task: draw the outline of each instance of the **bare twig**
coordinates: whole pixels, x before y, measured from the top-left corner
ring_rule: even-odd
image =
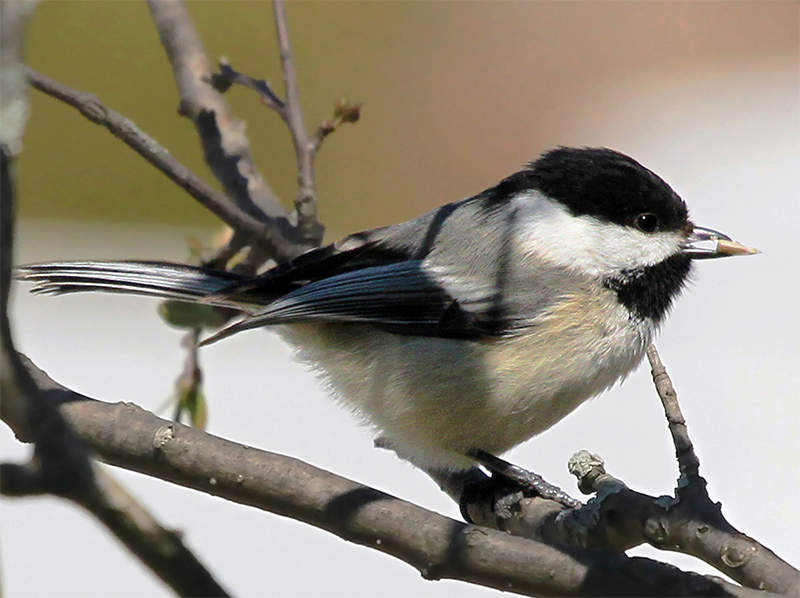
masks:
[[[295,201],[295,208],[297,216],[297,226],[302,238],[310,242],[320,243],[325,230],[317,218],[317,198],[314,177],[314,166],[315,144],[309,140],[300,103],[297,75],[289,35],[285,4],[283,0],[273,0],[274,17],[279,47],[280,57],[286,95],[285,108],[279,112],[289,128],[296,155],[298,174],[298,192]]]
[[[646,354],[651,367],[651,373],[658,395],[661,400],[675,448],[681,476],[680,486],[695,484],[701,484],[705,489],[705,482],[699,475],[699,461],[689,437],[687,427],[677,399],[677,394],[657,351],[652,343],[648,348]]]
[[[176,400],[173,420],[180,421],[184,412],[188,413],[191,424],[204,429],[207,423],[207,408],[202,386],[203,375],[199,363],[198,346],[200,338],[201,328],[195,327],[185,334],[181,343],[186,350],[186,356],[183,369],[176,381]]]
[[[218,91],[224,93],[234,84],[242,86],[257,92],[263,103],[275,111],[286,122],[288,117],[286,104],[274,91],[269,82],[263,79],[258,79],[234,69],[224,57],[219,60],[220,71],[212,75],[210,82]],[[352,102],[346,99],[340,99],[335,103],[333,111],[333,118],[322,122],[309,142],[312,155],[319,151],[322,141],[344,123],[353,123],[359,121],[362,104],[358,102]]]
[[[158,417],[130,403],[111,404],[94,400],[63,388],[53,398],[59,401],[59,410],[76,431],[107,462],[241,503],[300,520],[335,534],[347,540],[393,555],[417,568],[428,579],[453,578],[527,595],[594,595],[599,594],[765,596],[718,580],[682,571],[655,561],[601,551],[580,551],[576,553],[494,530],[462,524],[378,491],[291,458],[241,445]],[[30,371],[41,387],[61,388],[28,361]]]
[[[76,108],[88,119],[105,127],[226,223],[241,234],[247,236],[249,242],[263,246],[278,258],[287,258],[299,254],[303,249],[292,229],[281,225],[274,219],[261,219],[241,209],[227,197],[206,184],[175,158],[162,146],[130,120],[102,104],[97,97],[92,94],[75,90],[29,68],[26,72],[30,83],[35,88]]]
[[[211,85],[219,92],[224,93],[234,84],[240,85],[256,91],[261,97],[263,103],[282,115],[286,107],[285,101],[279,98],[272,88],[269,82],[263,79],[258,79],[242,73],[234,69],[229,63],[226,58],[223,57],[217,62],[221,72],[212,74],[210,81]]]
[[[299,230],[308,237],[308,242],[317,244],[321,240],[324,230],[316,219],[316,194],[313,170],[314,160],[324,139],[339,128],[344,123],[353,123],[359,121],[362,104],[341,98],[334,106],[332,118],[324,121],[318,126],[314,135],[310,137],[306,134],[298,102],[296,111],[291,109],[296,105],[288,97],[285,102],[276,94],[268,81],[242,73],[232,67],[224,57],[219,60],[220,71],[213,74],[209,82],[219,91],[223,93],[235,84],[258,92],[262,102],[276,112],[288,126],[297,158],[298,170],[298,194],[296,202],[296,211]],[[288,60],[289,66],[284,70],[294,71],[291,59]],[[293,117],[293,113],[300,113],[300,123]]]
[[[319,246],[324,235],[324,228],[317,218],[317,194],[314,175],[314,160],[323,140],[344,122],[356,122],[360,117],[361,104],[353,103],[343,100],[336,104],[333,120],[325,120],[311,137],[307,132],[300,101],[297,75],[290,40],[284,0],[273,0],[273,6],[286,98],[282,99],[277,95],[268,81],[250,76],[234,69],[224,57],[219,62],[220,71],[203,79],[222,94],[235,84],[257,91],[263,103],[275,111],[286,124],[289,130],[296,156],[298,189],[295,204],[294,218],[299,236],[304,242]]]

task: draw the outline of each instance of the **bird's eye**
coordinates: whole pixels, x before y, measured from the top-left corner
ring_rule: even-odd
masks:
[[[659,227],[659,221],[657,215],[650,213],[645,213],[637,216],[634,221],[635,227],[641,231],[647,233],[652,233],[657,231]]]

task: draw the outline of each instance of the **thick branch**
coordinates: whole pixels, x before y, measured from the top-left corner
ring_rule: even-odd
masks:
[[[757,594],[717,580],[687,573],[655,561],[601,551],[582,551],[575,553],[497,531],[459,523],[386,494],[319,469],[295,459],[244,446],[155,416],[130,403],[107,404],[61,388],[33,365],[27,363],[40,386],[52,389],[52,399],[60,403],[60,411],[73,427],[107,462],[244,504],[307,522],[348,540],[385,552],[413,565],[428,579],[453,578],[528,595],[581,595],[610,594],[752,596]]]
[[[583,491],[598,493],[594,499],[582,509],[562,514],[560,530],[585,541],[582,545],[589,547],[603,546],[622,551],[643,543],[648,543],[656,548],[689,554],[700,559],[747,587],[789,595],[800,595],[800,572],[774,554],[770,549],[735,529],[723,516],[720,505],[700,496],[682,497],[653,497],[631,490],[621,481],[606,473],[602,459],[582,450],[570,459],[570,471],[575,474]],[[564,541],[557,536],[550,541]]]
[[[105,106],[92,94],[75,90],[29,68],[27,72],[29,83],[37,89],[76,108],[88,119],[105,127],[202,204],[235,230],[247,236],[251,242],[263,246],[274,255],[287,257],[295,255],[300,251],[293,232],[290,237],[283,234],[285,227],[279,226],[272,220],[265,221],[243,210],[232,202],[227,196],[215,190],[195,175],[155,140],[127,118]]]

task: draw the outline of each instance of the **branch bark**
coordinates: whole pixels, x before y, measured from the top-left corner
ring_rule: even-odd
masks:
[[[621,481],[606,473],[602,459],[582,450],[570,459],[570,468],[585,491],[596,493],[596,498],[583,508],[564,515],[561,522],[560,531],[569,533],[574,537],[577,531],[585,546],[601,546],[623,551],[640,544],[646,543],[657,548],[695,556],[747,587],[766,590],[786,595],[800,595],[800,572],[780,558],[766,546],[738,531],[722,516],[721,504],[712,502],[704,491],[689,493],[678,491],[676,497],[653,497],[631,490]],[[562,541],[566,538],[550,537],[550,541]]]
[[[699,484],[705,492],[706,482],[699,474],[699,461],[688,433],[688,429],[677,399],[677,393],[656,349],[655,345],[651,344],[647,349],[646,353],[651,369],[651,373],[657,393],[661,401],[675,449],[680,473],[679,488]]]
[[[222,220],[235,230],[247,236],[248,242],[262,246],[277,258],[294,256],[303,251],[295,233],[283,226],[279,226],[276,220],[262,216],[256,217],[231,201],[225,194],[218,192],[194,174],[171,154],[157,141],[137,126],[134,122],[104,105],[97,97],[92,94],[73,89],[27,67],[26,72],[30,84],[38,90],[75,108],[89,120],[106,128]]]
[[[351,541],[392,555],[416,567],[426,579],[457,579],[526,595],[567,595],[738,596],[766,596],[713,578],[685,572],[650,559],[628,558],[624,554],[593,550],[569,550],[485,528],[464,524],[426,510],[379,491],[319,469],[295,459],[244,446],[156,416],[132,404],[100,402],[61,387],[28,361],[26,365],[41,388],[49,389],[50,396],[71,426],[106,462],[237,502],[303,521]]]

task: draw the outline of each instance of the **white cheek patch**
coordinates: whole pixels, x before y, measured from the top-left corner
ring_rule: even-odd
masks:
[[[658,263],[680,251],[684,240],[680,232],[663,232],[647,234],[633,228],[603,221],[591,216],[574,216],[561,204],[536,192],[525,192],[513,200],[520,211],[519,228],[515,240],[523,256],[546,261],[555,265],[576,270],[594,277],[614,275],[622,271],[640,268]]]

